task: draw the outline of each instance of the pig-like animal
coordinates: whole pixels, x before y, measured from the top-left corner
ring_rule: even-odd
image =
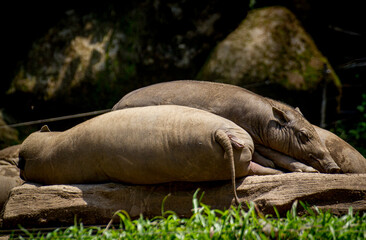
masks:
[[[24,180],[48,184],[66,184],[108,182],[119,182],[135,184],[152,184],[177,181],[187,181],[194,182],[232,179],[235,199],[238,203],[235,185],[235,177],[241,177],[252,174],[275,174],[280,172],[276,170],[263,168],[250,161],[254,148],[252,139],[248,133],[229,120],[202,110],[181,106],[171,106],[153,106],[121,110],[107,113],[89,120],[63,132],[51,132],[47,127],[43,127],[40,132],[33,133],[24,140],[19,153],[20,161],[21,175]]]
[[[318,134],[322,142],[330,152],[331,156],[335,162],[340,168],[342,173],[366,173],[366,159],[354,148],[352,146],[336,135],[329,131],[321,128],[315,125],[312,125]],[[298,161],[286,155],[280,153],[271,149],[262,146],[256,145],[255,147],[256,151],[254,152],[252,160],[257,162],[266,167],[273,167],[271,168],[281,167],[287,169],[291,171],[309,171],[308,166],[304,165],[299,165]],[[302,114],[299,108],[295,108],[295,110]]]
[[[321,141],[313,126],[297,111],[293,108],[284,104],[258,95],[245,89],[232,85],[202,81],[183,80],[161,83],[138,89],[124,96],[113,108],[113,110],[153,105],[167,105],[171,104],[187,106],[204,110],[218,115],[231,120],[247,131],[253,139],[254,143],[260,145],[270,148],[290,156],[309,165],[322,172],[337,173],[340,169],[332,158],[328,150]]]
[[[355,149],[349,144],[340,138],[336,135],[326,130],[316,126],[314,126],[320,137],[323,142],[328,149],[332,157],[344,173],[366,173],[366,159]]]
[[[342,173],[366,173],[366,159],[354,148],[349,144],[336,135],[326,130],[321,128],[314,125],[314,127],[318,134],[321,140],[325,145],[328,149],[333,159],[340,168]],[[307,167],[299,164],[297,160],[273,150],[262,146],[255,146],[255,151],[253,155],[252,161],[255,161],[266,167],[277,168],[277,167],[284,168],[294,171]]]

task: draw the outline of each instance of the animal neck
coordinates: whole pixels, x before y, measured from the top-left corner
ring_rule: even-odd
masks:
[[[238,102],[242,103],[237,105],[242,109],[236,112],[241,112],[240,119],[235,121],[243,128],[252,136],[253,140],[256,144],[259,144],[267,146],[268,144],[268,129],[267,127],[273,119],[272,106],[270,101],[266,98],[260,96],[253,93],[242,97]]]

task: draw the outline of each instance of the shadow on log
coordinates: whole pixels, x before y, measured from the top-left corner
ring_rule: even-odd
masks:
[[[3,228],[15,228],[19,224],[25,227],[37,227],[74,225],[74,215],[86,225],[93,224],[107,224],[117,210],[124,209],[133,219],[142,214],[146,217],[161,216],[161,205],[164,197],[170,194],[165,203],[164,210],[174,210],[180,217],[187,217],[191,215],[193,193],[199,188],[205,192],[202,202],[214,208],[221,209],[228,209],[233,201],[232,187],[230,180],[220,182],[190,183],[172,183],[156,185],[127,185],[111,183],[103,184],[68,185],[56,185],[44,186],[28,183],[13,189],[3,213]],[[277,208],[282,215],[289,210],[296,199],[325,210],[330,210],[334,213],[341,214],[348,212],[348,208],[352,206],[355,211],[366,212],[366,174],[344,174],[333,175],[313,173],[291,173],[280,175],[256,176],[247,177],[237,181],[238,194],[241,202],[254,201],[264,214],[273,213],[273,206]]]

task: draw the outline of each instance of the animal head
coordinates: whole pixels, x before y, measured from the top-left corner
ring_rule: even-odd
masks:
[[[268,144],[272,148],[295,158],[313,167],[322,172],[332,173],[339,172],[340,169],[332,158],[328,150],[322,142],[314,127],[305,119],[298,108],[294,109],[288,106],[280,107],[276,106],[272,106],[273,118],[268,126],[269,140]]]

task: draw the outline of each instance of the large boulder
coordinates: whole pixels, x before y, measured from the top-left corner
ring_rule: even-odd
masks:
[[[13,79],[7,92],[7,101],[2,104],[16,117],[38,118],[59,115],[66,113],[104,109],[112,107],[114,102],[124,94],[134,89],[151,83],[193,76],[197,73],[204,60],[201,55],[207,55],[209,51],[216,43],[218,39],[228,34],[245,15],[247,6],[245,2],[230,1],[231,3],[220,1],[213,2],[206,0],[199,3],[189,0],[184,2],[174,1],[167,3],[156,1],[146,1],[122,2],[118,4],[108,3],[102,6],[98,5],[92,10],[82,4],[74,4],[80,8],[73,11],[67,11],[61,20],[50,28],[48,32],[35,41],[28,54],[27,58],[23,60]]]
[[[25,107],[35,109],[42,108],[45,102],[51,102],[56,103],[60,101],[67,106],[74,105],[78,99],[80,104],[87,102],[82,99],[87,99],[92,104],[96,104],[100,101],[105,102],[106,95],[115,87],[116,81],[116,75],[120,73],[128,78],[133,72],[132,67],[128,64],[134,64],[136,54],[125,55],[119,58],[116,64],[118,54],[125,45],[125,36],[122,32],[116,31],[116,23],[109,21],[103,21],[92,14],[81,16],[70,10],[63,20],[49,30],[47,34],[34,43],[28,54],[28,58],[18,71],[12,82],[7,94],[16,98],[22,97],[25,102]],[[94,89],[95,94],[90,94],[90,89]],[[80,94],[89,97],[85,98],[79,98]]]
[[[142,214],[147,217],[161,216],[162,201],[166,196],[170,195],[165,202],[164,209],[175,211],[180,217],[189,217],[192,213],[192,196],[198,187],[205,192],[202,202],[214,208],[221,209],[228,209],[233,202],[232,186],[229,180],[220,182],[192,183],[173,183],[154,185],[127,185],[111,183],[103,184],[68,185],[57,185],[43,186],[29,183],[13,189],[4,210],[3,223],[3,228],[14,228],[19,224],[25,227],[36,227],[70,225],[74,224],[75,216],[85,224],[107,224],[117,210],[123,209],[133,218],[137,218]],[[246,177],[237,181],[238,185],[237,189],[240,200],[245,206],[244,202],[253,201],[263,213],[274,213],[273,209],[274,205],[282,215],[290,209],[295,200],[300,200],[318,208],[340,214],[347,213],[349,207],[353,207],[354,211],[366,212],[366,174],[334,175],[312,173],[289,173],[291,174]]]
[[[284,101],[294,106],[300,106],[305,115],[313,117],[318,124],[323,91],[323,87],[326,83],[328,89],[329,109],[335,114],[341,90],[341,83],[328,61],[317,48],[314,42],[304,29],[293,13],[283,7],[268,7],[250,11],[248,15],[239,26],[220,43],[215,48],[198,75],[199,80],[214,80],[238,85],[252,90],[263,95]]]

